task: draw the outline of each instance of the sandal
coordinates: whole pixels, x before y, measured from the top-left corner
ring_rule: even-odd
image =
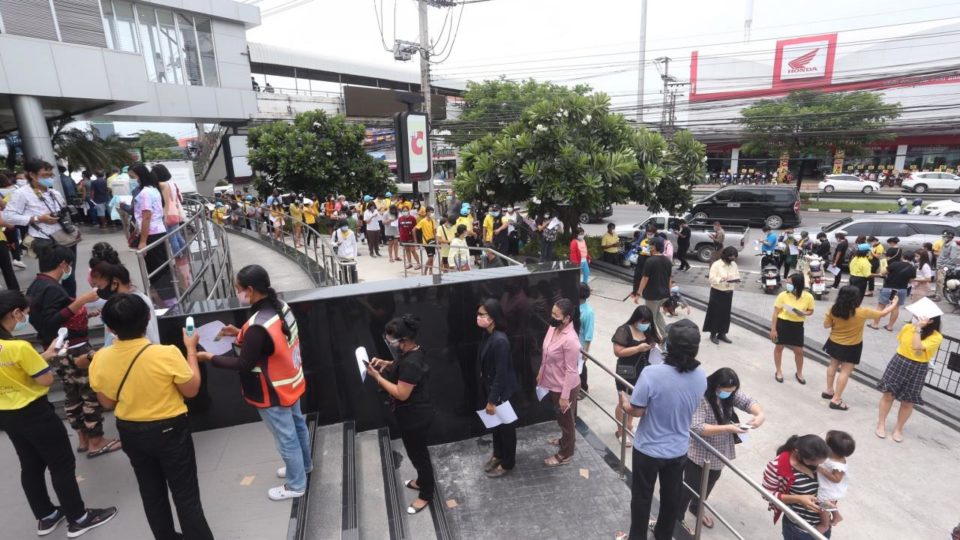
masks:
[[[704,527],[712,529],[714,527],[714,523],[711,517],[705,514],[704,513],[702,520]]]
[[[784,381],[782,375],[776,375],[775,373],[775,380],[779,383],[783,383]]]
[[[556,467],[570,464],[572,461],[572,456],[565,459],[561,459],[558,455],[548,457],[544,461],[545,466],[550,467]]]
[[[835,410],[847,411],[849,408],[847,404],[841,400],[839,403],[834,402],[831,400],[829,404],[829,408]]]
[[[805,385],[806,383],[805,379],[800,376],[799,374],[795,374],[795,377],[799,384],[800,383],[801,385]]]
[[[829,394],[825,392],[822,392],[821,394],[821,398],[823,399],[827,399],[832,400],[832,399],[834,396],[834,394]]]
[[[892,332],[895,330],[890,326],[884,326],[884,329],[888,331],[888,332]]]
[[[560,439],[556,438],[551,438],[553,439],[548,439],[547,438],[546,443],[550,445],[559,447],[560,445]]]
[[[119,450],[121,448],[119,439],[115,439],[106,443],[104,446],[97,450],[89,452],[87,455],[88,459],[96,458],[105,454]]]

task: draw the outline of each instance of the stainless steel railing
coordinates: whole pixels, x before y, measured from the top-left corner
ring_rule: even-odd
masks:
[[[749,488],[755,491],[764,499],[783,513],[783,519],[789,519],[817,540],[826,540],[826,537],[780,500],[772,495],[755,480],[736,467],[732,462],[699,435],[691,431],[689,436],[704,447],[710,454],[747,484]],[[694,537],[698,540],[701,536],[704,511],[709,510],[728,531],[741,540],[745,540],[744,536],[735,529],[729,520],[720,515],[715,508],[706,501],[707,482],[711,461],[707,459],[704,463],[699,492],[694,490],[684,481],[684,488],[694,494],[699,502]],[[584,397],[595,405],[618,426],[620,434],[620,449],[619,456],[621,477],[625,476],[627,468],[626,461],[627,436],[634,437],[634,433],[626,429],[626,413],[619,419],[610,413],[587,392],[582,392]],[[585,351],[581,350],[582,356],[629,389],[632,394],[634,386]]]
[[[421,275],[437,275],[450,272],[459,272],[471,270],[494,268],[509,266],[522,266],[522,263],[489,247],[454,247],[458,254],[467,251],[465,260],[454,261],[453,266],[443,267],[441,254],[444,246],[439,244],[405,243],[399,242],[400,254],[404,257],[404,277],[409,277],[404,248],[409,247],[414,248],[419,258]],[[429,265],[425,264],[429,258],[427,248],[434,248],[433,262]],[[488,258],[488,254],[493,254],[493,259]]]

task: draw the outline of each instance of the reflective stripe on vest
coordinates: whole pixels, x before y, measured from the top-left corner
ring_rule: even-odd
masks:
[[[244,395],[245,400],[255,406],[262,408],[274,406],[291,406],[299,400],[305,390],[305,382],[301,364],[297,323],[288,306],[284,303],[283,310],[290,332],[289,338],[283,334],[281,318],[271,307],[254,313],[244,325],[236,341],[237,348],[242,348],[244,334],[252,326],[261,326],[266,330],[274,346],[274,353],[269,356],[265,366],[261,365],[250,370],[259,378],[263,395],[261,401],[253,396]]]

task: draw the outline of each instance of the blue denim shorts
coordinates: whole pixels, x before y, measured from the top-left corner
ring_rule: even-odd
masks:
[[[898,296],[900,306],[905,305],[907,294],[907,289],[900,289],[882,288],[880,292],[879,301],[880,305],[886,305],[890,304],[894,293]]]

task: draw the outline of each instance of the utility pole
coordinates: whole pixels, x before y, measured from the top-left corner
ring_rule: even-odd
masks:
[[[637,109],[636,122],[641,125],[643,121],[643,111],[645,80],[644,82],[645,72],[645,54],[646,36],[647,14],[647,0],[641,0],[640,44],[639,49],[639,67],[638,80]]]
[[[672,58],[666,57],[660,57],[655,61],[663,64],[664,68],[660,78],[663,80],[661,119],[660,123],[661,129],[661,133],[664,133],[669,119],[668,107],[669,95],[669,83],[671,79],[669,75],[669,64]]]
[[[427,128],[428,132],[432,130],[432,102],[431,97],[429,52],[428,7],[427,0],[418,0],[420,51],[421,88],[424,99],[423,111],[427,116]],[[428,141],[426,150],[430,163],[431,177],[428,181],[429,185],[428,206],[436,207],[435,189],[432,176],[432,149]]]

